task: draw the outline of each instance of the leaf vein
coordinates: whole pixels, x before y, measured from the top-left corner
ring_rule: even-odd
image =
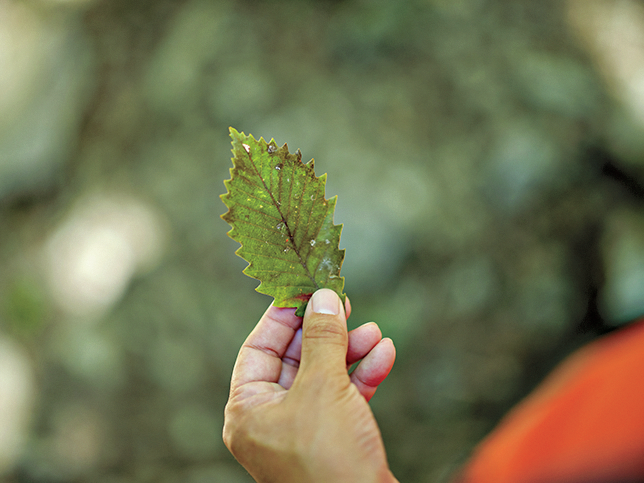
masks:
[[[260,214],[266,217],[271,218],[275,220],[280,220],[280,218],[255,208],[243,204],[238,202],[239,207],[247,209],[249,211]],[[264,226],[257,225],[255,225],[260,227],[265,228]],[[238,221],[245,222],[244,220],[240,220]]]

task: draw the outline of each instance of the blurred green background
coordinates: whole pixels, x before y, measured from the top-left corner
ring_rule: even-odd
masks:
[[[371,403],[381,426],[394,474],[407,483],[444,481],[499,418],[572,349],[644,312],[644,2],[632,0],[282,0],[0,0],[0,480],[8,482],[188,482],[251,482],[221,443],[222,414],[236,351],[271,300],[253,290],[258,283],[240,273],[246,263],[235,256],[219,197],[231,163],[228,126],[301,149],[305,159],[315,158],[318,174],[328,173],[327,196],[339,195],[335,221],[344,224],[341,246],[348,251],[342,273],[354,307],[351,328],[372,319],[397,343],[399,361]]]

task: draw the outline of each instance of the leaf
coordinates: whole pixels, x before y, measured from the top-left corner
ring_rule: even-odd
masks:
[[[250,264],[242,271],[247,275],[261,281],[256,291],[274,297],[274,305],[278,307],[298,307],[297,315],[302,315],[310,297],[318,288],[330,288],[343,298],[344,278],[339,275],[345,252],[339,248],[342,225],[333,225],[333,218],[337,197],[325,199],[326,174],[316,178],[313,160],[302,164],[300,150],[291,155],[285,143],[280,149],[272,138],[269,143],[237,131],[231,127],[233,162],[230,179],[224,182],[228,192],[220,196],[229,210],[221,217],[233,227],[227,234],[242,245],[235,253]]]

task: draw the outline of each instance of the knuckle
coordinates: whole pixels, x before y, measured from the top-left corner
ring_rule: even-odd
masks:
[[[317,320],[305,327],[303,331],[303,338],[312,339],[328,339],[342,341],[348,337],[346,328],[335,320],[326,320]]]

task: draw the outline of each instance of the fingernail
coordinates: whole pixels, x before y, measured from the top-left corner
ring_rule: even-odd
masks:
[[[335,292],[329,289],[321,289],[314,293],[310,301],[312,312],[320,314],[335,315],[339,315],[339,298]]]

